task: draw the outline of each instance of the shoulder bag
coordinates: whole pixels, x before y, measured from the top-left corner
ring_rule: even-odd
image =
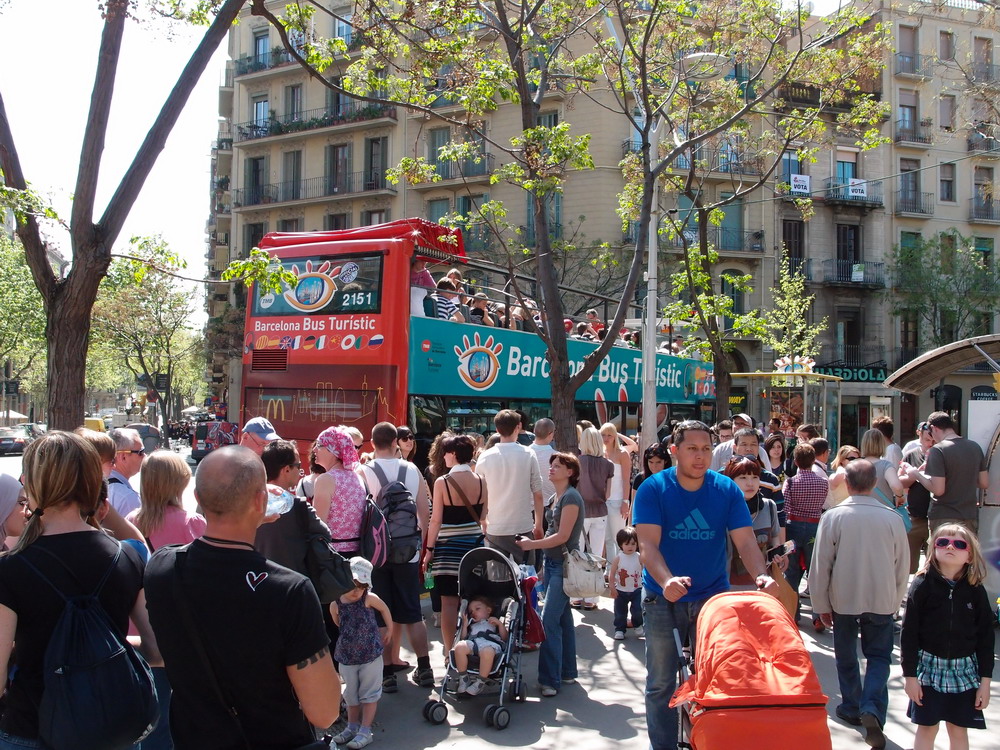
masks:
[[[305,541],[305,563],[307,575],[312,583],[322,604],[326,606],[354,588],[354,581],[349,561],[332,547],[331,539],[318,530],[310,528],[310,509],[304,500],[298,498],[296,504],[301,506],[298,510],[303,537]]]

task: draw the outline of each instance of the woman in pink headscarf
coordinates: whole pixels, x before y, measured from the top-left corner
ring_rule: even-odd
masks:
[[[326,428],[318,437],[314,445],[317,464],[326,469],[326,473],[319,476],[315,479],[313,504],[318,516],[325,520],[330,529],[334,548],[346,557],[358,553],[360,544],[360,530],[367,494],[359,478],[354,471],[359,466],[359,458],[352,437],[343,426]]]

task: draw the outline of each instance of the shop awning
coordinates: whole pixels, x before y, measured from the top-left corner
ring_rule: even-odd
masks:
[[[884,382],[887,387],[913,394],[918,394],[936,385],[942,378],[964,367],[985,361],[983,352],[994,360],[1000,362],[1000,333],[986,336],[975,337],[952,343],[930,351],[911,361],[891,374]]]

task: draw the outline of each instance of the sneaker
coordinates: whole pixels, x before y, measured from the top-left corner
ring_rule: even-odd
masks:
[[[471,678],[466,674],[462,674],[459,678],[458,685],[456,689],[456,694],[462,694],[466,693],[469,687],[471,682]]]
[[[643,637],[644,635],[644,630],[643,626],[639,626],[634,628],[634,635],[638,637]]]
[[[543,697],[553,697],[557,695],[558,691],[557,689],[551,686],[541,685],[540,688],[540,692]]]
[[[862,713],[860,716],[860,722],[865,731],[865,741],[869,746],[878,750],[885,748],[886,744],[886,739],[879,721],[877,717],[870,713]]]
[[[357,735],[358,731],[348,727],[332,738],[332,742],[338,745],[345,744],[351,741]]]
[[[434,687],[435,683],[435,680],[432,668],[428,667],[429,668],[417,668],[413,674],[413,680],[419,687]]]
[[[351,750],[358,750],[365,747],[373,742],[373,736],[370,730],[368,731],[359,731],[351,741],[345,746]]]
[[[570,685],[577,684],[577,679],[572,677],[562,678],[561,681],[563,685]]]
[[[397,679],[395,674],[391,674],[383,677],[382,688],[383,693],[394,693],[398,692],[398,688]]]
[[[625,632],[621,630],[616,630],[613,635],[614,640],[624,640],[625,638]]]
[[[479,695],[485,687],[485,682],[480,676],[472,679],[466,691],[467,695],[474,696]]]

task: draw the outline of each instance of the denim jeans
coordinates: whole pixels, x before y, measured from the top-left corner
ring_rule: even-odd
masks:
[[[857,615],[843,615],[834,613],[834,647],[838,676],[842,698],[841,706],[844,713],[853,716],[868,713],[875,715],[884,727],[888,701],[888,682],[894,635],[892,616],[868,613]],[[861,647],[866,660],[865,676],[862,684],[857,653],[857,639],[860,631]]]
[[[28,739],[14,736],[0,730],[0,750],[47,750],[47,746],[39,739]]]
[[[538,672],[540,685],[559,689],[563,679],[574,679],[578,676],[576,654],[575,634],[572,610],[569,605],[569,599],[563,591],[563,562],[546,558],[544,566],[546,583],[546,594],[541,616],[545,638],[539,649],[539,661]]]
[[[806,572],[809,568],[815,539],[819,523],[812,523],[789,521],[786,527],[786,539],[794,541],[798,551],[804,554]],[[788,583],[797,594],[803,576],[803,572],[798,563],[798,553],[792,555],[785,575]],[[801,607],[801,597],[797,605],[795,619],[798,620]]]
[[[693,647],[696,621],[704,600],[693,602],[671,602],[644,588],[642,606],[645,623],[645,657],[647,672],[645,703],[648,734],[652,750],[676,750],[678,738],[678,709],[669,708],[669,702],[676,690],[679,662],[673,631],[678,628],[682,644],[689,640]]]
[[[154,729],[138,746],[139,750],[172,750],[173,746],[170,728],[169,714],[172,690],[164,667],[153,667],[152,671],[160,713],[159,721]]]
[[[614,620],[613,627],[615,631],[626,631],[629,608],[631,609],[632,623],[633,628],[643,627],[643,619],[641,603],[642,597],[642,589],[637,589],[632,592],[626,593],[619,590],[614,601]]]

